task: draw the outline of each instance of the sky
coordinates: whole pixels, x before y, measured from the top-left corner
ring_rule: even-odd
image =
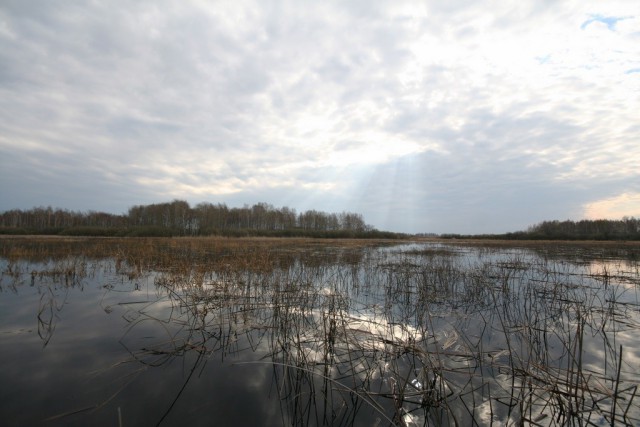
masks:
[[[83,211],[125,212],[134,205],[172,201],[226,203],[230,208],[262,202],[299,211],[360,212],[367,223],[381,230],[414,233],[498,233],[521,230],[545,220],[640,217],[640,2],[575,0],[460,1],[186,1],[45,1],[3,0],[0,4],[0,211],[46,206]]]

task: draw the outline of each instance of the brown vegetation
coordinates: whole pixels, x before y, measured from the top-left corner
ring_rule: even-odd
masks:
[[[128,326],[122,340],[133,360],[152,370],[190,354],[196,356],[191,372],[199,371],[216,354],[223,359],[244,352],[255,352],[255,358],[237,363],[272,366],[282,409],[291,424],[350,424],[365,412],[395,425],[490,425],[495,422],[522,425],[635,425],[639,422],[637,348],[624,348],[623,334],[640,330],[638,305],[623,299],[624,290],[640,287],[636,244],[588,244],[584,242],[560,246],[541,242],[469,242],[376,249],[389,241],[354,240],[185,238],[155,239],[3,238],[0,253],[8,262],[3,274],[18,282],[31,274],[24,264],[49,260],[44,271],[35,271],[35,278],[81,276],[87,272],[86,261],[113,262],[117,274],[132,281],[151,276],[160,299],[143,306],[128,303],[118,306]],[[151,343],[136,340],[136,330],[151,323],[170,338]],[[56,324],[46,316],[57,305],[49,303],[42,310],[42,341],[50,339]],[[164,414],[157,414],[160,423],[170,415],[172,404]],[[616,253],[628,256],[608,265]],[[594,349],[605,356],[595,359]],[[471,251],[477,251],[477,258],[469,258]]]

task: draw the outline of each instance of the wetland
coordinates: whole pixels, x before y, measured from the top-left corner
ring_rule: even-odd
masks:
[[[639,425],[640,417],[640,242],[529,242],[206,237],[155,238],[5,237],[0,238],[0,413],[3,425],[301,425],[387,426],[460,425]]]

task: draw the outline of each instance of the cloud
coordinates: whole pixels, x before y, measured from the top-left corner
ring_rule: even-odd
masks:
[[[583,214],[584,205],[638,188],[640,155],[637,120],[640,58],[640,19],[632,2],[522,2],[507,6],[500,2],[372,2],[233,3],[166,1],[157,2],[73,3],[62,4],[10,2],[0,10],[0,210],[44,204],[81,209],[126,210],[130,205],[176,198],[198,201],[286,204],[296,209],[359,210],[376,227],[407,231],[500,232],[526,228],[531,222]],[[613,182],[617,193],[604,188]]]

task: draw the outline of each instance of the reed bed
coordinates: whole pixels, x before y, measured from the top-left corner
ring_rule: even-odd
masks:
[[[55,332],[54,312],[63,308],[54,291],[45,292],[55,282],[63,289],[83,285],[83,280],[102,268],[126,282],[151,281],[155,294],[146,301],[126,301],[107,308],[119,310],[126,327],[120,341],[132,361],[147,369],[159,369],[173,361],[189,359],[192,364],[184,385],[209,363],[227,363],[237,367],[268,366],[285,425],[639,425],[640,348],[635,337],[640,329],[638,264],[629,248],[593,248],[581,243],[579,258],[566,249],[553,250],[540,243],[531,246],[481,246],[421,242],[397,246],[387,242],[207,238],[203,239],[70,239],[52,240],[13,240],[1,250],[3,270],[0,287],[16,290],[32,281],[43,287],[42,338],[45,345]],[[156,417],[160,425],[170,417],[172,405]],[[116,290],[105,282],[105,295]],[[174,403],[180,400],[184,388],[176,393]]]

